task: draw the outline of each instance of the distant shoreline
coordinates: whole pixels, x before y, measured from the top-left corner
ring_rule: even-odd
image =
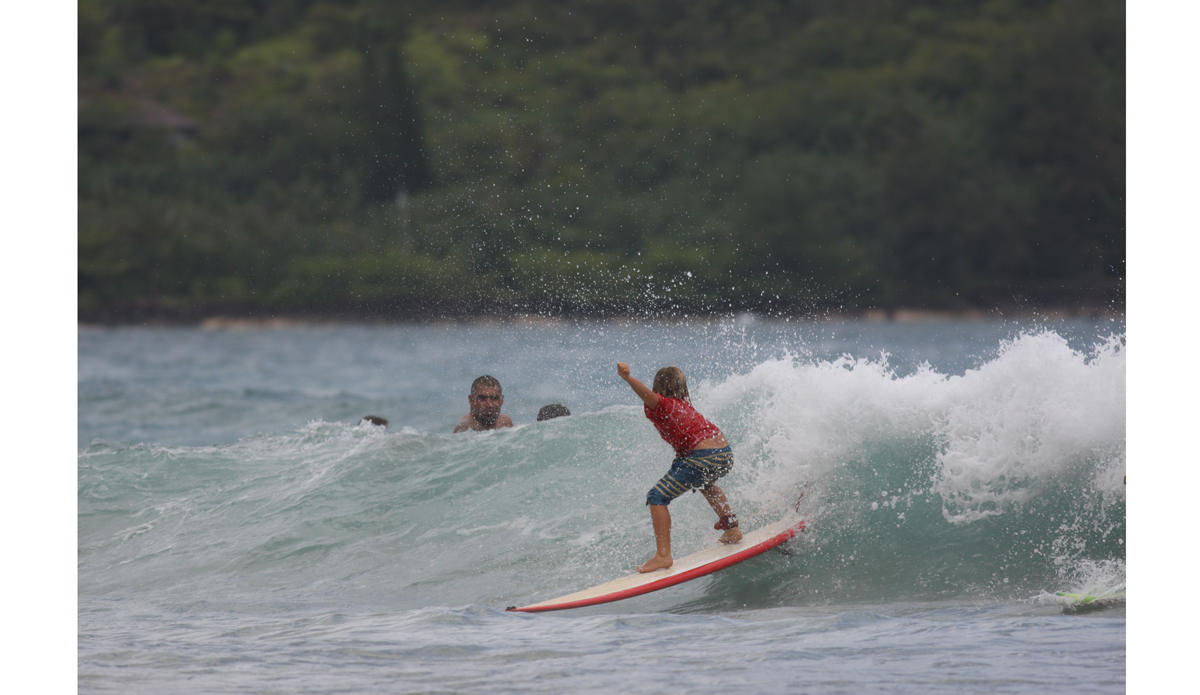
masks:
[[[189,315],[150,312],[143,316],[88,315],[81,311],[78,323],[79,329],[149,326],[162,327],[196,327],[206,330],[278,329],[321,326],[374,325],[474,325],[552,326],[576,323],[599,323],[618,325],[728,321],[747,324],[762,322],[828,323],[845,322],[915,324],[951,321],[995,321],[1018,320],[1054,321],[1076,319],[1105,320],[1125,320],[1125,311],[1099,307],[1015,307],[994,310],[966,309],[960,310],[905,308],[852,311],[796,312],[762,312],[751,310],[716,312],[696,312],[594,313],[574,312],[557,314],[516,312],[472,313],[448,313],[444,315],[372,316],[356,311],[339,314],[332,312],[236,312]]]

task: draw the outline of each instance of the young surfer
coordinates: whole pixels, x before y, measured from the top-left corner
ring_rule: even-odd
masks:
[[[690,489],[699,489],[720,519],[714,528],[725,531],[719,540],[723,543],[735,543],[742,539],[736,515],[732,511],[725,494],[714,482],[729,472],[733,462],[731,447],[721,431],[691,407],[685,376],[679,368],[672,366],[662,368],[655,374],[653,391],[631,375],[628,364],[619,362],[616,371],[643,401],[645,415],[654,425],[665,441],[675,449],[676,457],[669,471],[648,493],[646,503],[650,508],[656,543],[656,554],[649,560],[636,568],[643,573],[670,567],[673,563],[670,544],[671,521],[668,506],[672,500]]]

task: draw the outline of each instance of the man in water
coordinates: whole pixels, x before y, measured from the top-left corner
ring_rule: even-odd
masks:
[[[477,431],[497,429],[514,426],[510,417],[500,413],[504,400],[500,383],[494,377],[486,375],[478,378],[473,382],[468,400],[470,405],[470,412],[461,419],[454,429],[453,433],[463,432],[469,429]]]

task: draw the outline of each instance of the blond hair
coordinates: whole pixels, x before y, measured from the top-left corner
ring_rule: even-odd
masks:
[[[690,398],[687,386],[686,378],[682,370],[674,366],[668,366],[658,370],[654,378],[652,391],[661,396],[675,398],[690,403]]]

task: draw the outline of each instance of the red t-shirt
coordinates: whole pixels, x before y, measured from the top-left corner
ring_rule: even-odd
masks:
[[[644,411],[647,417],[654,425],[664,440],[674,448],[678,457],[685,457],[693,451],[697,443],[721,434],[719,429],[696,411],[689,403],[678,399],[661,396],[657,409],[652,410],[648,405],[644,405]]]

